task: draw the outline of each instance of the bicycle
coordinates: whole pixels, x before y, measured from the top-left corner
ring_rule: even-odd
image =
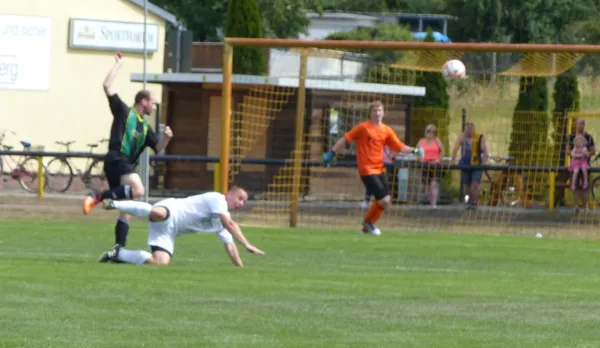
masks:
[[[491,176],[487,169],[483,171],[491,184],[489,195],[490,195],[490,200],[489,205],[494,206],[500,204],[513,207],[517,206],[521,204],[527,205],[524,187],[524,179],[522,173],[515,170],[507,170],[495,171]],[[515,158],[511,156],[502,157],[498,156],[492,156],[491,153],[488,157],[489,164],[499,164],[510,165]]]
[[[600,197],[596,195],[597,189],[599,193],[600,191],[600,176],[596,176],[592,181],[591,179],[590,187],[590,191],[592,199],[596,202],[598,202],[597,198],[600,198]],[[596,162],[600,159],[600,154],[598,154],[590,160],[590,165]],[[588,172],[588,174],[591,178],[591,172]]]
[[[9,176],[13,179],[19,182],[21,187],[28,192],[34,193],[38,191],[38,181],[37,183],[39,165],[37,157],[22,155],[15,159],[14,156],[7,155],[0,157],[0,174],[3,178],[3,182],[7,182],[9,180],[4,176]],[[0,134],[0,145],[4,151],[11,151],[13,146],[4,145],[3,142],[7,134],[10,133],[15,136],[17,134],[9,129],[4,129]],[[23,151],[29,151],[31,148],[31,143],[22,140],[20,142],[23,147]],[[45,183],[44,188],[48,188],[48,174],[46,166],[43,165]],[[10,159],[14,168],[10,169],[9,170],[5,159]]]
[[[86,189],[101,191],[106,180],[103,169],[103,160],[95,158],[87,158],[84,171],[78,168],[76,169],[77,173],[74,173],[72,161],[69,157],[54,157],[47,164],[49,175],[52,179],[51,189],[61,193],[66,192],[71,186],[74,178],[78,177],[84,182]],[[70,146],[76,141],[69,141],[65,142],[57,141],[54,143],[66,148],[66,152],[70,153]],[[95,143],[86,145],[90,148],[88,153],[93,154],[94,149],[100,145]],[[110,141],[108,139],[101,139],[100,144]]]

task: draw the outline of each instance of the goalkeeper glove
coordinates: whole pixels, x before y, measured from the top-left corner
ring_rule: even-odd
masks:
[[[422,148],[418,146],[416,147],[414,147],[412,153],[417,156],[422,158],[423,156],[424,158],[424,152]]]
[[[335,154],[333,151],[334,150],[329,150],[328,152],[324,153],[321,157],[322,164],[328,167],[329,166],[332,164]]]

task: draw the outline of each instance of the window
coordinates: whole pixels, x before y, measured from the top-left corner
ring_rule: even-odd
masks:
[[[368,119],[367,114],[369,110],[365,107],[333,107],[328,110],[326,121],[327,124],[325,138],[325,148],[330,149],[337,141],[341,137],[348,131],[358,124]],[[346,145],[346,150],[341,150],[349,159],[353,159],[355,156],[355,143]]]

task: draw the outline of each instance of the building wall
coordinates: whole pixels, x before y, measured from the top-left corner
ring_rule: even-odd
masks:
[[[167,150],[168,154],[219,157],[221,144],[221,90],[218,84],[182,84],[172,83],[164,85],[169,97],[168,122],[178,136],[173,138]],[[250,94],[247,85],[232,85],[232,126],[248,127],[244,134],[253,133],[252,139],[244,148],[243,158],[276,159],[290,159],[294,148],[297,96],[294,92],[273,117],[261,116],[259,107],[247,112],[246,107],[259,104],[248,99]],[[361,108],[368,104],[359,100],[348,100],[348,94],[343,92],[308,90],[307,95],[305,130],[312,141],[305,147],[306,160],[318,161],[321,154],[327,149],[326,138],[328,113],[331,107],[350,107]],[[305,183],[307,188],[303,194],[316,198],[331,199],[332,194],[339,196],[343,194],[351,198],[360,198],[365,193],[355,168],[336,167],[327,169],[316,167],[311,169],[310,182],[306,179]],[[214,164],[200,163],[171,162],[167,165],[165,189],[172,190],[196,192],[214,189]],[[241,164],[237,169],[233,182],[247,189],[252,195],[264,193],[279,177],[280,191],[286,191],[291,180],[290,172],[280,171],[285,166],[273,165]],[[401,140],[406,140],[406,132],[408,105],[405,99],[399,96],[380,96],[386,103],[386,117],[385,122],[395,130]],[[234,117],[242,117],[249,114],[248,122],[234,122]],[[305,169],[303,178],[307,178],[308,170]],[[343,191],[335,192],[336,187]],[[235,168],[232,162],[230,169]],[[235,128],[231,136],[236,134]]]
[[[48,91],[0,90],[3,109],[0,115],[0,129],[7,127],[15,131],[17,136],[7,136],[4,143],[8,145],[17,145],[19,140],[27,140],[35,145],[44,145],[47,150],[54,151],[59,149],[54,141],[74,140],[72,151],[87,151],[86,144],[108,137],[112,118],[102,87],[103,80],[114,63],[114,52],[109,51],[69,49],[69,23],[71,18],[134,22],[143,22],[143,9],[125,0],[29,0],[27,1],[3,1],[2,14],[45,16],[52,18],[52,30],[50,82]],[[143,53],[125,53],[123,63],[114,85],[117,92],[127,104],[132,104],[135,93],[142,88],[142,83],[130,83],[130,73],[143,71]],[[147,22],[159,24],[159,36],[158,51],[148,55],[147,68],[149,72],[163,72],[164,43],[165,33],[164,20],[149,13]],[[149,84],[148,88],[160,98],[162,87],[158,84]],[[95,152],[106,151],[103,146]],[[150,122],[155,123],[151,117]]]
[[[300,39],[321,40],[334,33],[342,31],[350,31],[355,29],[358,27],[364,27],[371,28],[375,27],[379,19],[377,16],[364,15],[358,14],[339,12],[335,12],[331,13],[327,11],[321,15],[309,11],[307,14],[311,22],[308,28],[308,35],[301,34]]]

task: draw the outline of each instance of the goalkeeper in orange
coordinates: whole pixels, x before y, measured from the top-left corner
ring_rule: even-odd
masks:
[[[378,101],[371,104],[369,110],[370,120],[362,122],[353,128],[337,141],[330,151],[322,155],[321,159],[324,165],[328,166],[332,163],[336,153],[344,147],[346,143],[356,142],[356,154],[359,174],[365,187],[376,199],[371,205],[366,214],[363,221],[362,233],[379,236],[381,232],[375,225],[385,210],[390,207],[391,202],[389,185],[385,171],[383,156],[384,148],[387,144],[392,151],[406,153],[413,153],[423,158],[423,150],[418,147],[410,147],[401,142],[390,127],[382,123],[384,115],[384,105]]]

